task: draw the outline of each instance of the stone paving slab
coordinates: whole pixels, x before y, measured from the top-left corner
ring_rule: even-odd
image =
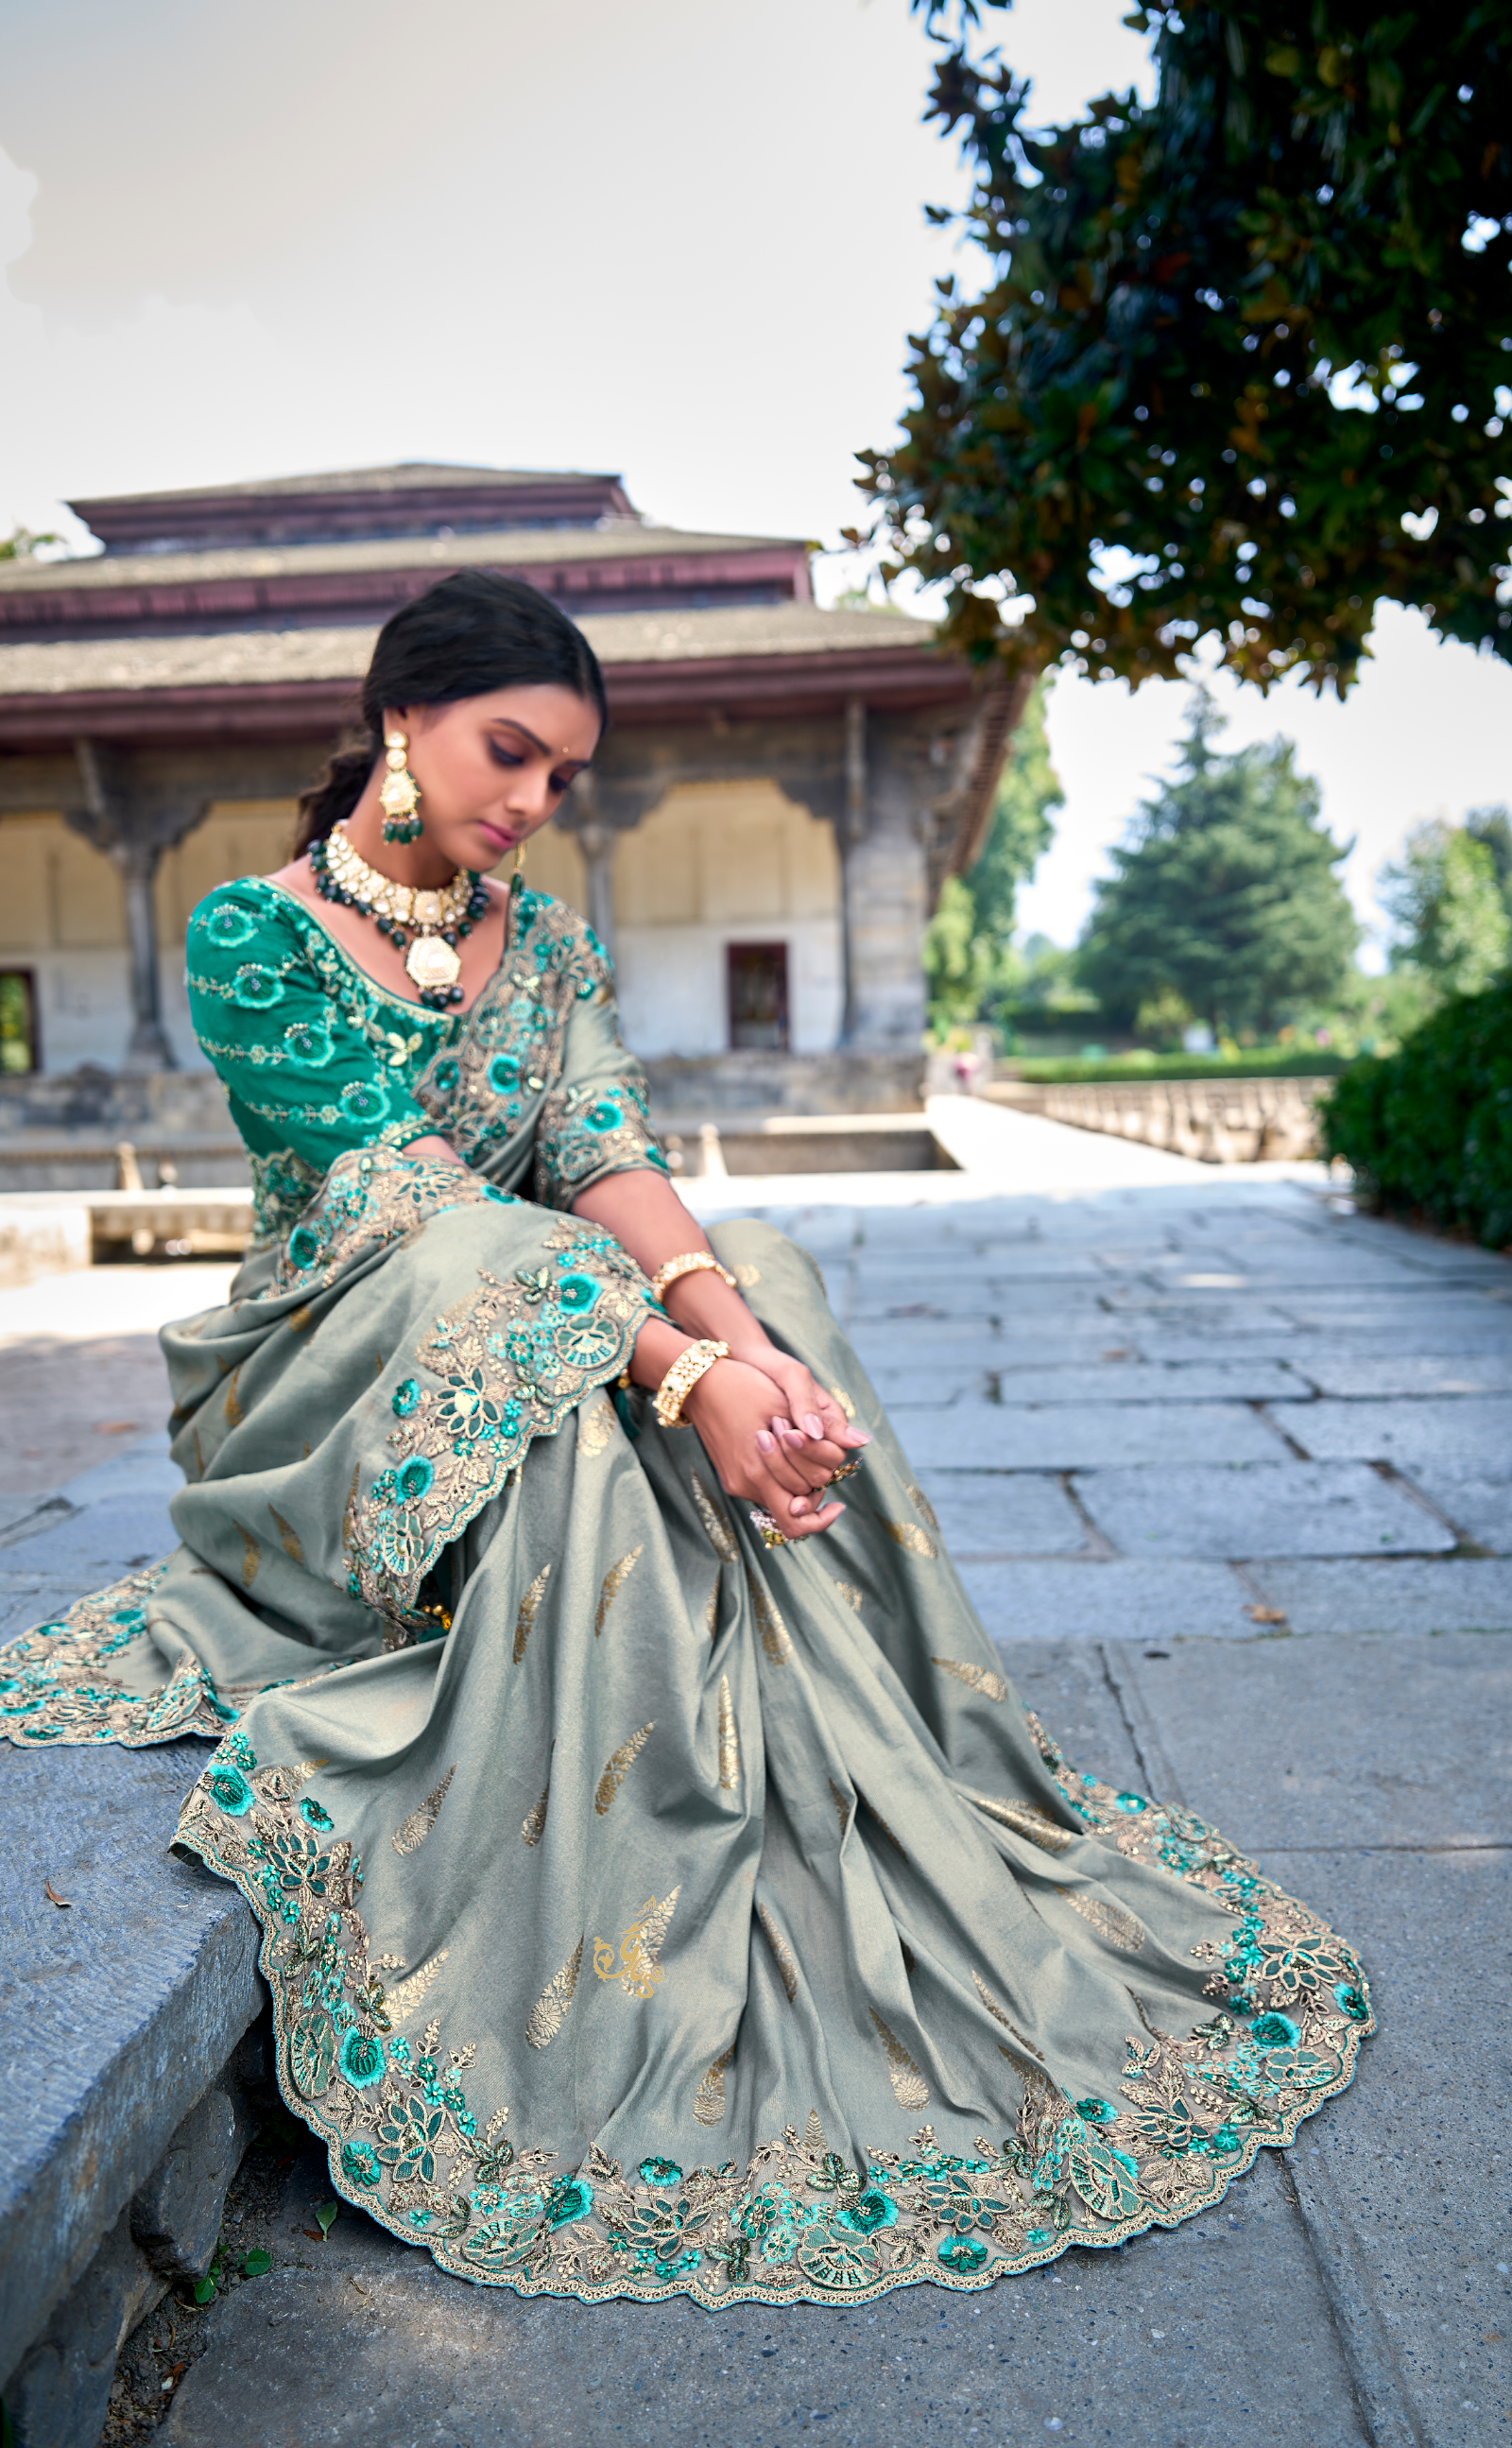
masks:
[[[1473,1472],[1487,1479],[1505,1478],[1509,1483],[1508,1503],[1512,1506],[1512,1396],[1463,1396],[1390,1402],[1318,1400],[1305,1408],[1277,1403],[1272,1416],[1313,1458],[1387,1460],[1410,1476],[1426,1465]]]
[[[1450,1557],[1431,1559],[1407,1559],[1301,1562],[1274,1560],[1256,1563],[1251,1573],[1267,1603],[1285,1612],[1291,1630],[1298,1635],[1391,1633],[1512,1632],[1512,1564],[1491,1559]]]
[[[1293,1401],[1308,1390],[1292,1369],[1275,1361],[1198,1363],[1178,1367],[1131,1361],[1101,1361],[1098,1365],[1018,1367],[1001,1361],[994,1349],[986,1364],[998,1380],[998,1400],[1005,1405],[1177,1404],[1220,1402]]]
[[[1143,1407],[1115,1403],[1031,1406],[962,1401],[946,1411],[895,1407],[891,1421],[915,1468],[1059,1468],[1124,1466],[1146,1462],[1266,1463],[1283,1452],[1278,1437],[1255,1413],[1240,1404],[1170,1403]]]
[[[1364,1462],[1306,1462],[1282,1460],[1232,1465],[1196,1463],[1088,1471],[1075,1475],[1074,1489],[1098,1527],[1118,1550],[1133,1556],[1248,1559],[1445,1553],[1456,1544],[1455,1534]]]
[[[1387,1353],[1350,1344],[1305,1343],[1289,1364],[1295,1376],[1306,1380],[1322,1395],[1348,1398],[1417,1398],[1438,1395],[1457,1397],[1512,1392],[1512,1337],[1489,1348],[1466,1336],[1461,1348],[1431,1351],[1407,1350],[1398,1339]]]
[[[1512,1487],[1506,1477],[1494,1478],[1471,1471],[1418,1466],[1410,1474],[1417,1488],[1451,1520],[1464,1538],[1494,1555],[1512,1554]]]
[[[1087,1525],[1059,1478],[1049,1474],[929,1471],[921,1474],[921,1483],[936,1513],[945,1540],[958,1564],[973,1559],[1081,1554],[1089,1548]]]
[[[1224,1562],[1114,1558],[1106,1560],[1023,1560],[961,1564],[961,1578],[986,1628],[999,1642],[1034,1639],[1149,1643],[1202,1636],[1253,1639],[1258,1627],[1247,1611],[1254,1597],[1240,1576]]]
[[[1269,1859],[1269,1848],[1299,1845],[1404,1847],[1512,1845],[1512,1645],[1496,1636],[1417,1635],[1255,1640],[1241,1655],[1188,1645],[1159,1662],[1131,1655],[1120,1669],[1158,1728],[1163,1757],[1183,1799],[1245,1849]]]

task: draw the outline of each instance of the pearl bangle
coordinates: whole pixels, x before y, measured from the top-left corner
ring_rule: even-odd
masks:
[[[652,1296],[660,1303],[672,1285],[684,1276],[694,1272],[708,1271],[716,1272],[731,1290],[737,1289],[736,1275],[719,1263],[710,1251],[699,1251],[673,1257],[660,1267],[651,1280]]]

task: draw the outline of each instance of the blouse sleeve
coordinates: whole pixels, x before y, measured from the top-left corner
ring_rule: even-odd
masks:
[[[197,908],[187,927],[186,979],[191,1019],[198,1041],[227,1089],[233,1113],[256,1153],[277,1144],[322,1179],[337,1157],[350,1149],[383,1145],[397,1149],[435,1132],[436,1122],[414,1100],[405,1076],[410,1042],[401,1035],[389,1038],[340,994],[342,965],[334,953],[326,977],[294,910],[255,879],[220,888]]]
[[[617,1172],[643,1169],[666,1175],[667,1164],[648,1126],[646,1081],[641,1064],[621,1043],[610,959],[582,922],[572,950],[574,992],[564,1034],[562,1073],[544,1101],[537,1129],[535,1188],[538,1204],[567,1212],[578,1195],[601,1178]]]

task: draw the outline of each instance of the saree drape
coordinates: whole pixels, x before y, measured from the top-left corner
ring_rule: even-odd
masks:
[[[688,1427],[661,1430],[643,1397],[610,1395],[650,1298],[644,1277],[610,1236],[563,1212],[589,1174],[654,1160],[636,1073],[617,1042],[605,964],[578,920],[541,897],[488,997],[410,1049],[420,1125],[466,1146],[471,1172],[412,1160],[393,1138],[328,1151],[329,1121],[263,1153],[274,1213],[224,1306],[169,1330],[181,1549],[0,1653],[0,1723],[15,1741],[155,1741],[198,1732],[218,1746],[184,1805],[177,1844],[238,1885],[260,1922],[283,2095],[326,2145],[335,2190],[460,2277],[591,2300],[686,2293],[706,2304],[863,2296],[917,2280],[967,2288],[1198,2211],[1349,2079],[1372,2010],[1350,1948],[1197,1818],[1074,1769],[1009,1685],[809,1256],[761,1222],[727,1222],[710,1235],[761,1321],[874,1435],[834,1530],[769,1554]],[[331,956],[250,887],[207,904],[253,920],[227,953],[295,981]],[[279,1025],[310,1029],[356,1061],[333,998]]]

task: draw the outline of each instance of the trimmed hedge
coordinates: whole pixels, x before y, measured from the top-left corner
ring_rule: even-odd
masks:
[[[1236,1057],[1138,1054],[1094,1061],[1068,1058],[1014,1061],[1014,1074],[1029,1083],[1053,1084],[1102,1081],[1295,1077],[1332,1078],[1345,1070],[1344,1059],[1322,1048],[1304,1051],[1241,1053]]]
[[[1322,1114],[1326,1152],[1349,1163],[1374,1200],[1383,1207],[1419,1211],[1440,1225],[1465,1228],[1489,1248],[1512,1245],[1512,978],[1511,973],[1480,994],[1454,997],[1388,1058],[1362,1058],[1345,1070]]]

